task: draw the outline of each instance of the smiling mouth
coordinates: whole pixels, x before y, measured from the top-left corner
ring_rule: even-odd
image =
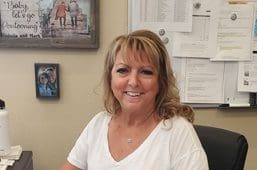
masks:
[[[137,92],[133,92],[127,91],[124,93],[132,97],[136,97],[141,95],[143,93]]]

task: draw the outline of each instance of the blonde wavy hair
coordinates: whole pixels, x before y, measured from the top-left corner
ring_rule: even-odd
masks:
[[[161,119],[168,119],[176,115],[183,116],[192,123],[194,119],[194,112],[190,106],[181,104],[178,89],[176,85],[176,80],[172,69],[170,64],[169,55],[165,46],[159,37],[154,33],[148,30],[139,30],[129,33],[131,34],[122,35],[113,40],[106,55],[104,66],[103,82],[104,86],[104,105],[106,110],[111,114],[117,115],[121,108],[120,104],[113,94],[111,87],[111,72],[113,68],[115,61],[117,53],[120,52],[124,54],[129,50],[135,55],[130,56],[126,60],[134,59],[140,61],[148,61],[153,64],[156,68],[159,74],[158,81],[159,79],[159,92],[156,97],[155,107],[156,111]]]

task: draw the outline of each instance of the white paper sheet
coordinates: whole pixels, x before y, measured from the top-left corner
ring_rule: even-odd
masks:
[[[129,12],[128,16],[129,22],[129,31],[130,31],[142,28],[147,28],[151,30],[156,30],[162,28],[166,29],[168,31],[173,31],[190,32],[192,29],[192,0],[136,0],[128,0]]]
[[[224,0],[193,0],[193,14],[196,15],[210,15],[211,12],[215,9],[217,9],[225,3]]]
[[[224,81],[224,94],[225,96],[224,103],[229,104],[232,106],[236,105],[239,106],[248,106],[249,104],[249,93],[243,92],[239,92],[237,87],[238,87],[237,83],[238,77],[238,63],[240,62],[232,62],[226,61],[228,62],[225,62]]]
[[[210,60],[206,59],[191,59],[187,58],[182,66],[184,71],[184,94],[182,102],[189,103],[223,103],[224,101],[224,92],[223,87],[224,89],[223,83],[224,77],[223,79],[224,71],[224,62],[210,62]]]
[[[174,32],[173,43],[174,41],[172,53],[173,51],[173,56],[182,57],[190,57],[205,58],[209,58],[212,56],[211,55],[215,53],[215,49],[213,45],[211,44],[214,44],[216,39],[213,39],[212,36],[209,36],[210,30],[210,16],[206,15],[195,15],[197,16],[193,16],[193,27],[192,32],[186,33],[182,33]]]
[[[251,53],[253,26],[253,6],[250,4],[242,4],[232,5],[226,4],[220,8],[211,20],[211,34],[217,36],[217,42],[216,46],[217,50],[215,57],[211,60],[228,61],[247,61],[251,60]]]
[[[245,62],[239,62],[238,83],[238,91],[251,92],[257,92],[257,54],[254,54],[253,59],[253,61]]]

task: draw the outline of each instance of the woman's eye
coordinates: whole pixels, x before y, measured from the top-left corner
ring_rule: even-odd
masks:
[[[126,68],[119,68],[119,70],[118,68],[116,72],[123,74],[121,73],[127,73],[128,71],[128,69]]]
[[[153,71],[149,70],[142,70],[142,73],[146,75],[153,75]]]

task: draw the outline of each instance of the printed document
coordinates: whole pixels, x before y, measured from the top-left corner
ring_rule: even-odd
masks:
[[[209,36],[210,22],[210,16],[206,15],[195,15],[197,16],[193,16],[193,27],[192,32],[183,32],[185,33],[179,32],[175,32],[173,37],[173,41],[174,43],[172,52],[173,56],[180,57],[189,57],[206,58],[210,58],[212,54],[216,53],[215,52],[215,47],[214,49],[212,44],[214,44],[216,39],[210,38],[213,36]]]
[[[217,40],[216,49],[216,56],[211,60],[228,61],[247,61],[251,60],[251,53],[253,25],[253,6],[250,4],[242,4],[232,5],[226,4],[220,8],[211,20],[211,34],[216,36]]]
[[[189,103],[223,103],[224,101],[224,88],[223,84],[224,76],[224,62],[212,62],[211,63],[209,59],[193,59],[187,58],[182,66],[184,71],[184,84],[185,82],[184,90],[181,90],[185,93],[182,99],[182,102]]]
[[[162,28],[168,31],[173,31],[190,32],[192,29],[192,0],[136,0],[129,0],[129,13],[128,17],[129,21],[129,31],[130,31],[142,28],[147,28],[153,31],[155,31]]]
[[[237,83],[238,79],[237,72],[238,74],[238,63],[240,62],[232,62],[226,61],[228,62],[225,62],[224,81],[224,91],[225,99],[224,103],[229,104],[231,105],[229,106],[249,106],[249,93],[241,92],[238,91],[238,87]]]
[[[210,15],[210,11],[211,12],[214,10],[218,9],[225,3],[224,0],[193,0],[193,15]]]
[[[257,92],[257,54],[254,54],[253,57],[253,61],[251,61],[239,62],[238,83],[238,91],[251,92]]]

